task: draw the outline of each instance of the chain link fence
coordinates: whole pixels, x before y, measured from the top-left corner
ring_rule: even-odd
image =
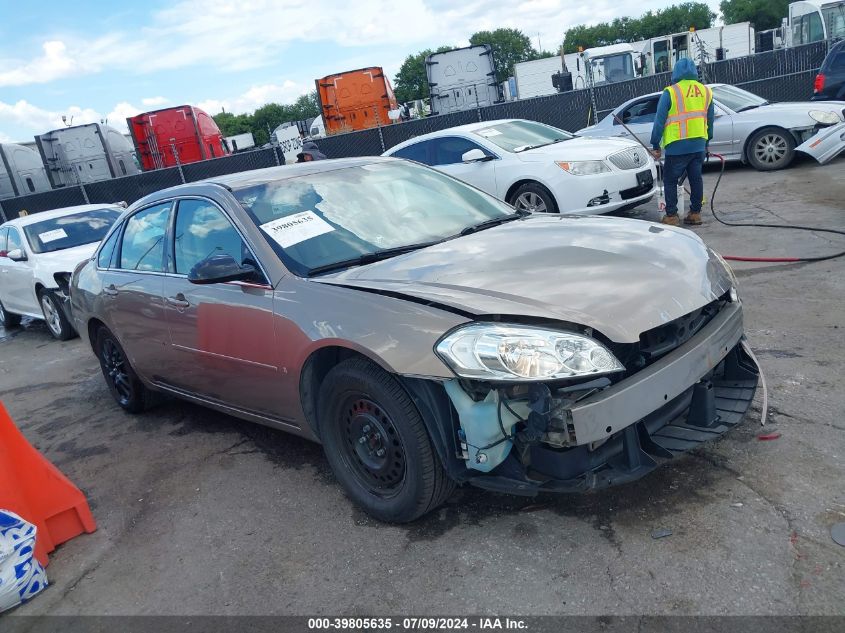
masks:
[[[590,91],[585,89],[488,106],[355,132],[336,135],[317,141],[320,150],[329,158],[379,155],[398,144],[420,135],[464,124],[507,118],[520,118],[539,121],[567,130],[576,131],[604,117],[612,110],[630,99],[659,91],[671,83],[671,73],[663,73],[629,81],[598,86],[593,90],[597,113],[593,113]],[[133,202],[153,192],[167,187],[232,173],[285,164],[280,148],[268,148],[82,185],[0,201],[0,215],[4,220],[17,217],[23,209],[30,213],[88,203]],[[701,68],[702,79],[709,83],[726,83],[740,86],[770,101],[798,101],[812,97],[814,77],[832,42],[819,42],[803,46],[766,52],[746,57],[703,64]]]

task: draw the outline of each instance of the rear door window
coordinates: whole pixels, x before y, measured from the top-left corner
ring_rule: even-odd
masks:
[[[7,251],[6,247],[7,233],[7,228],[0,228],[0,256],[5,256]]]
[[[126,226],[121,244],[119,269],[134,270],[152,272],[162,272],[164,268],[164,249],[165,239],[172,203],[169,202],[144,209],[133,215],[126,222]]]

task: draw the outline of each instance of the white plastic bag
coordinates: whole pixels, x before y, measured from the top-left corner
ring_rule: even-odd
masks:
[[[48,585],[46,573],[34,556],[36,527],[10,511],[0,509],[0,613],[29,600]]]

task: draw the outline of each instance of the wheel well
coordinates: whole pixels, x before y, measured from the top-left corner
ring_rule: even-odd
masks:
[[[343,361],[356,356],[369,359],[365,355],[345,347],[335,346],[329,346],[317,350],[311,354],[304,364],[300,378],[300,398],[307,422],[314,434],[319,438],[319,432],[317,420],[317,403],[321,385],[330,370]]]
[[[40,292],[46,288],[41,282],[37,282],[35,286],[35,290],[36,296],[37,298],[39,296]],[[40,297],[39,300],[40,302]]]
[[[797,145],[799,141],[791,131],[780,126],[774,125],[766,125],[755,130],[747,136],[742,154],[742,162],[748,162],[748,151],[752,138],[760,132],[764,130],[776,130],[784,133],[790,136]]]
[[[91,346],[93,352],[97,355],[97,350],[95,349],[96,341],[96,334],[98,330],[102,327],[106,327],[104,323],[97,319],[93,318],[89,320],[87,327],[89,343]]]
[[[511,204],[511,198],[520,187],[526,184],[534,184],[544,189],[554,203],[557,211],[559,210],[559,206],[555,197],[547,187],[539,181],[531,179],[522,179],[511,185],[505,196],[505,201]]]
[[[393,375],[413,400],[422,417],[439,458],[451,477],[459,481],[465,478],[466,468],[463,462],[455,457],[456,449],[453,431],[457,428],[458,424],[454,410],[444,388],[440,385],[428,380]],[[373,359],[364,354],[348,348],[337,346],[328,346],[315,351],[305,362],[300,379],[300,398],[307,423],[317,438],[321,438],[316,414],[320,388],[328,373],[338,364],[350,358],[358,357],[374,363]]]

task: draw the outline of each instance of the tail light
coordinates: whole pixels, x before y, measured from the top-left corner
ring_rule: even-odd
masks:
[[[816,76],[814,86],[814,93],[818,94],[824,91],[826,79],[825,75],[820,73]]]

